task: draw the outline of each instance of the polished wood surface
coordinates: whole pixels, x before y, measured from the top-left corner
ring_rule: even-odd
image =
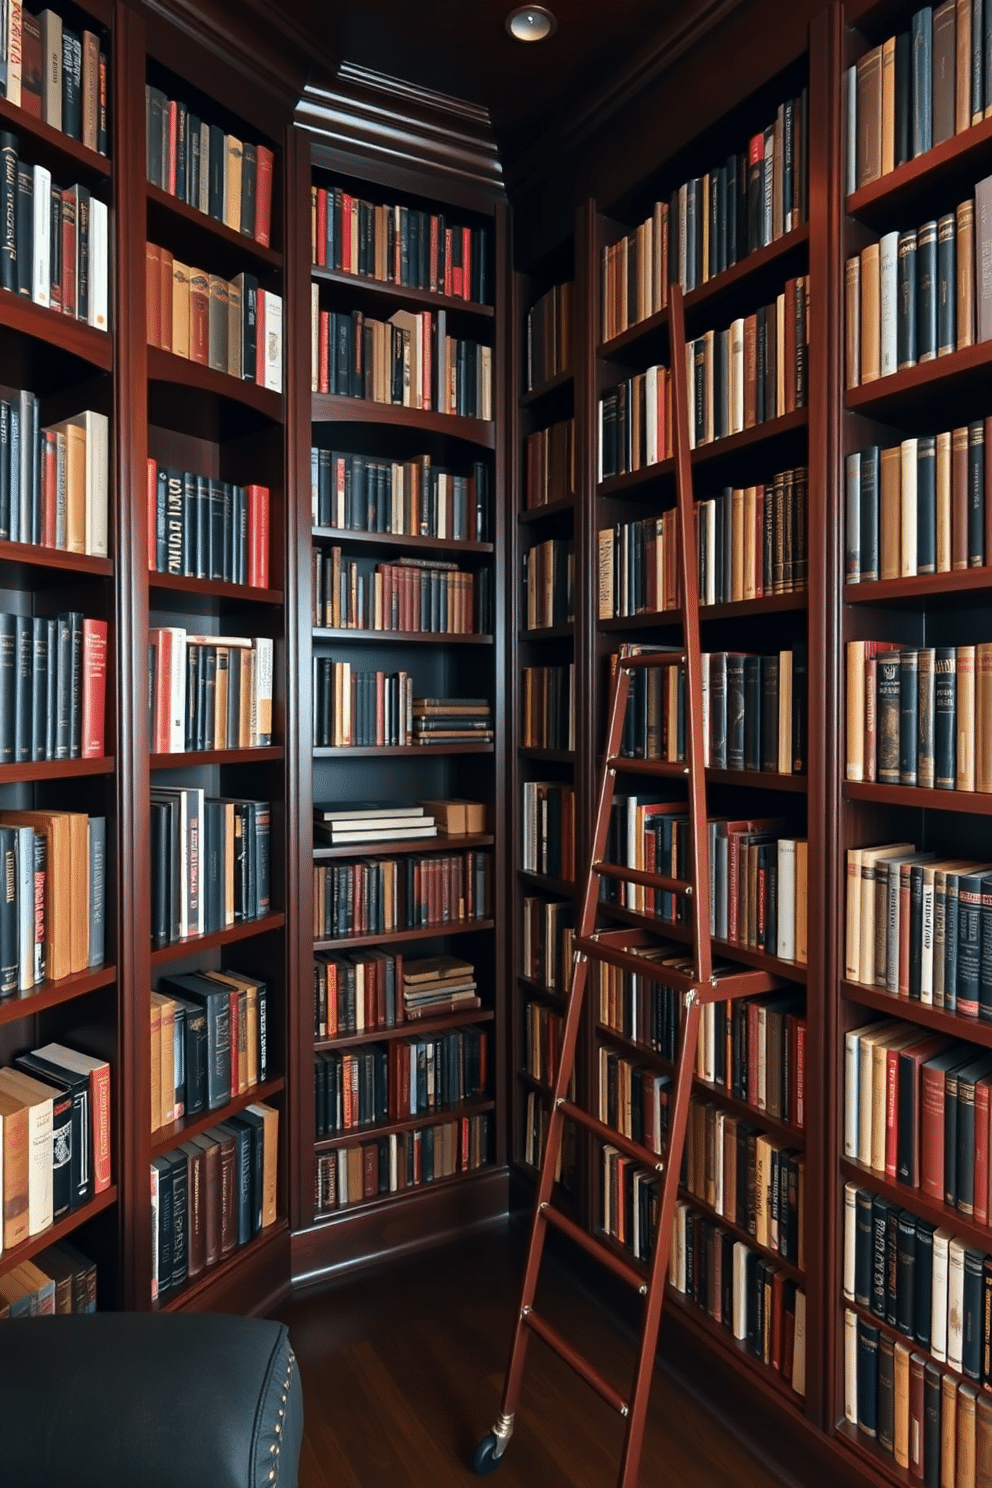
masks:
[[[380,1270],[285,1305],[275,1314],[287,1323],[300,1363],[306,1422],[299,1488],[426,1488],[453,1488],[478,1482],[468,1466],[475,1445],[494,1419],[518,1286],[521,1248],[519,1235],[504,1227],[415,1261]],[[624,1424],[537,1339],[529,1351],[523,1403],[498,1481],[509,1488],[612,1488]],[[680,1484],[684,1488],[772,1488],[781,1481],[667,1373],[657,1373],[652,1391],[641,1476],[643,1484]],[[623,1387],[632,1375],[635,1347],[600,1303],[581,1294],[560,1263],[547,1265],[538,1301],[547,1318]]]

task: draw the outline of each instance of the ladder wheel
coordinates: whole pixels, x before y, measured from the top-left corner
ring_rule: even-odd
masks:
[[[497,1439],[495,1433],[489,1432],[479,1443],[474,1453],[472,1461],[472,1468],[475,1474],[481,1476],[489,1475],[495,1472],[502,1462],[502,1456],[495,1456],[495,1450]]]

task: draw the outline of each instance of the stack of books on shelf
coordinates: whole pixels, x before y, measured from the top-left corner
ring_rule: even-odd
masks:
[[[351,531],[484,542],[490,539],[490,466],[484,461],[472,462],[470,475],[459,475],[434,465],[430,454],[403,461],[383,461],[361,454],[344,453],[313,447],[311,451],[311,502],[313,525]]]
[[[480,304],[489,303],[490,252],[487,230],[451,223],[444,214],[398,205],[382,205],[369,202],[338,186],[311,186],[311,262],[316,267]]]
[[[344,560],[341,547],[328,548],[314,547],[312,556],[314,624],[319,627],[461,635],[484,634],[491,629],[492,589],[491,570],[465,571],[456,562],[404,556],[391,563],[372,564],[369,560]]]
[[[982,120],[992,103],[992,68],[983,45],[983,6],[944,4],[938,7],[925,7],[912,14],[910,27],[869,50],[845,74],[846,124],[846,193],[854,193]]]
[[[428,813],[423,805],[398,801],[343,801],[314,803],[314,835],[316,843],[337,846],[353,843],[414,840],[437,837],[438,829],[434,816]]]
[[[807,643],[797,641],[792,647],[769,656],[728,652],[702,653],[703,737],[705,765],[720,769],[773,771],[782,774],[805,774],[808,730],[807,713]],[[648,745],[651,741],[652,705],[659,702],[648,693],[646,715]],[[679,690],[679,727],[683,727],[684,696]],[[655,673],[653,668],[641,675],[651,678]]]
[[[98,36],[87,28],[77,33],[60,15],[49,9],[33,15],[19,0],[6,0],[0,55],[0,97],[94,151],[107,155],[108,59]]]
[[[528,436],[525,442],[525,505],[528,510],[574,497],[576,486],[574,420],[570,419],[553,424]]]
[[[51,619],[0,613],[0,764],[101,757],[105,754],[105,725],[107,622],[69,611]]]
[[[769,483],[743,488],[725,488],[719,497],[700,500],[697,504],[697,544],[700,603],[704,605],[729,603],[806,590],[808,577],[807,522],[808,469],[804,465],[775,474]]]
[[[317,939],[375,935],[488,919],[491,899],[491,864],[488,854],[474,851],[397,859],[378,858],[364,862],[317,864],[314,869],[314,935]]]
[[[151,1301],[169,1301],[168,1295],[222,1261],[277,1220],[277,1204],[279,1111],[265,1103],[254,1103],[205,1132],[154,1158],[151,1164],[151,1212],[152,1226]]]
[[[490,1115],[489,1111],[415,1129],[387,1135],[372,1142],[317,1155],[315,1206],[318,1214],[328,1212],[479,1169],[489,1163]]]
[[[149,571],[268,588],[269,579],[270,490],[259,484],[244,486],[158,466],[153,457],[148,459],[148,499]]]
[[[438,955],[419,959],[406,958],[403,967],[403,1007],[405,1020],[435,1016],[442,1013],[455,1012],[479,1007],[481,1003],[477,990],[474,964],[451,955]]]
[[[147,344],[277,393],[282,393],[283,359],[283,306],[281,296],[259,287],[257,277],[245,271],[229,282],[219,275],[179,262],[168,249],[148,242],[146,246],[147,272]]]
[[[313,743],[315,747],[405,747],[411,743],[413,730],[413,678],[409,672],[357,671],[349,664],[315,654],[313,658]]]
[[[524,976],[562,994],[569,992],[573,970],[573,944],[575,932],[575,907],[570,901],[548,901],[536,896],[524,896],[522,903],[523,928],[521,969]]]
[[[940,434],[914,436],[895,446],[880,449],[875,445],[846,456],[845,577],[848,585],[982,567],[992,555],[992,506],[986,496],[986,432],[992,437],[992,420],[986,418]]]
[[[273,152],[265,145],[242,140],[201,119],[181,100],[169,98],[163,90],[146,84],[145,93],[146,127],[146,172],[149,183],[234,230],[268,248],[270,239],[273,165]]]
[[[150,1010],[151,1129],[152,1133],[178,1120],[221,1107],[268,1079],[268,991],[266,983],[242,973],[208,971],[162,979],[158,992],[152,992]]]
[[[412,743],[428,746],[438,746],[448,744],[492,744],[494,739],[492,705],[486,698],[414,698],[412,713],[413,722]]]
[[[315,1038],[328,1039],[384,1028],[392,1028],[403,1021],[402,984],[403,957],[379,950],[363,950],[341,955],[322,953],[315,955],[314,987]]]
[[[255,638],[187,633],[181,626],[149,629],[149,735],[154,753],[177,753],[208,750],[269,747],[272,743],[273,642],[268,636]]]
[[[5,1199],[2,1244],[7,1251],[40,1234],[105,1191],[111,1186],[111,1074],[109,1062],[57,1041],[17,1055],[11,1067],[0,1068],[0,1106]]]
[[[109,427],[107,416],[88,410],[46,428],[40,427],[38,398],[24,390],[0,402],[0,540],[18,541],[91,556],[108,556],[108,507]]]
[[[0,812],[0,856],[6,890],[0,905],[0,998],[26,992],[46,981],[55,981],[103,965],[105,950],[106,896],[106,818],[61,811],[4,811]]]
[[[686,294],[803,224],[808,218],[808,142],[807,89],[780,105],[774,121],[749,139],[746,151],[731,154],[725,163],[683,184],[665,201],[656,202],[652,214],[629,234],[603,249],[603,341],[609,341],[667,306],[669,284],[678,283]]]
[[[572,751],[575,747],[574,663],[559,667],[525,667],[522,672],[521,743],[523,747]]]
[[[526,357],[527,385],[528,391],[538,388],[555,377],[572,369],[572,317],[573,283],[567,282],[553,287],[538,299],[528,313],[526,333],[527,337]]]
[[[573,539],[550,539],[527,549],[523,555],[523,589],[525,628],[531,630],[571,624],[575,616],[575,564],[574,543]]]
[[[42,165],[30,165],[19,158],[19,137],[8,131],[0,131],[0,172],[3,182],[4,207],[0,244],[0,287],[105,332],[109,330],[108,208],[82,183],[63,189],[53,182],[51,171]]]
[[[191,936],[220,931],[233,925],[257,921],[270,913],[270,854],[271,810],[269,801],[208,798],[202,788],[162,787],[151,790],[152,890],[152,943],[157,949]]]
[[[312,392],[487,420],[492,419],[492,347],[471,340],[455,338],[447,333],[447,312],[397,310],[387,321],[379,321],[357,310],[349,314],[319,309],[319,286],[314,283],[312,301]]]
[[[351,1052],[318,1053],[315,1063],[316,1136],[318,1140],[364,1127],[409,1120],[456,1107],[485,1093],[487,1081],[487,1034],[483,1029],[456,1029],[428,1038],[399,1039]]]
[[[557,782],[529,782],[523,782],[522,823],[522,870],[574,882],[576,871],[575,816],[575,789]]]
[[[23,1262],[0,1275],[0,1319],[27,1316],[86,1314],[95,1312],[97,1299],[97,1268],[95,1263],[65,1240],[36,1254],[32,1261]]]

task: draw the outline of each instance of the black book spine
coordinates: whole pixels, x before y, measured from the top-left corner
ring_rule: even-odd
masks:
[[[962,1341],[962,1371],[968,1378],[978,1381],[982,1375],[982,1358],[984,1335],[984,1318],[983,1253],[970,1247],[965,1251],[964,1264],[964,1311]]]
[[[918,727],[917,754],[917,782],[920,788],[934,789],[935,769],[935,653],[933,647],[923,647],[918,652]]]
[[[917,1218],[916,1264],[914,1273],[916,1285],[914,1308],[916,1342],[922,1347],[929,1348],[931,1332],[933,1249],[934,1225]]]
[[[741,771],[744,767],[744,720],[745,706],[744,683],[744,668],[745,658],[739,654],[729,653],[727,657],[726,711],[727,723],[727,749],[726,768]]]
[[[889,1211],[888,1201],[877,1195],[872,1199],[872,1263],[870,1305],[872,1314],[882,1320],[886,1314],[887,1238]]]
[[[761,660],[761,753],[760,768],[765,771],[778,772],[778,717],[779,661],[777,656],[763,656]]]
[[[871,446],[861,451],[860,472],[860,554],[859,561],[861,582],[878,581],[879,575],[879,446]]]
[[[743,769],[756,771],[761,769],[762,709],[761,658],[754,656],[744,657],[744,710]]]
[[[0,287],[16,293],[18,281],[17,206],[17,137],[9,132],[0,130]]]
[[[914,1338],[915,1312],[916,1219],[909,1211],[901,1211],[898,1222],[896,1293],[894,1315],[887,1320],[907,1337]]]
[[[924,1398],[923,1447],[924,1481],[927,1488],[940,1488],[941,1446],[941,1373],[933,1361],[927,1361],[924,1372]]]
[[[13,756],[14,762],[29,762],[32,757],[32,701],[31,688],[33,665],[33,629],[31,616],[14,616],[15,634],[14,749]]]
[[[937,311],[938,289],[937,256],[937,221],[930,221],[920,227],[917,234],[917,361],[927,361],[937,358]]]
[[[956,348],[956,307],[957,285],[956,246],[956,218],[954,213],[948,213],[939,219],[937,226],[937,267],[938,273],[937,296],[937,356],[951,354]]]
[[[883,784],[900,784],[900,740],[901,730],[900,713],[901,667],[899,653],[883,653],[877,657],[876,674],[876,698],[877,780]]]
[[[860,1318],[858,1322],[857,1377],[857,1407],[859,1428],[872,1439],[877,1436],[878,1422],[878,1352],[880,1329]]]
[[[32,289],[33,242],[33,178],[31,170],[18,164],[16,174],[16,267],[17,271],[16,288],[19,294],[31,299]]]
[[[918,652],[910,649],[900,653],[900,718],[899,741],[899,784],[906,786],[917,786],[918,694]]]
[[[858,1190],[856,1198],[855,1279],[855,1297],[859,1306],[867,1309],[871,1304],[873,1248],[873,1221],[872,1194],[867,1190]]]
[[[936,459],[935,436],[919,436],[917,459],[917,573],[922,574],[933,574],[936,570]]]

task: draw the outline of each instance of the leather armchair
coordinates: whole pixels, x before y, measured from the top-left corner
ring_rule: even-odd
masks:
[[[296,1488],[304,1418],[299,1370],[285,1326],[276,1322],[216,1315],[105,1314],[8,1320],[0,1328],[0,1480],[18,1488]]]

